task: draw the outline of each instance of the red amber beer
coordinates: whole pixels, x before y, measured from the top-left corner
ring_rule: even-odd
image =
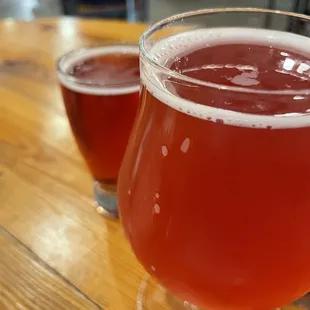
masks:
[[[147,49],[147,32],[142,39],[141,72],[142,83],[141,108],[122,166],[118,191],[121,218],[134,252],[147,271],[166,288],[180,298],[205,309],[274,309],[293,301],[307,292],[310,287],[310,88],[310,63],[309,38],[287,32],[263,29],[226,27],[189,30],[160,40]]]
[[[126,147],[139,102],[139,66],[138,47],[130,45],[112,45],[109,46],[86,48],[71,52],[63,57],[59,62],[59,75],[64,102],[67,114],[75,139],[95,181],[95,197],[98,204],[112,215],[117,215],[115,195],[118,172]]]

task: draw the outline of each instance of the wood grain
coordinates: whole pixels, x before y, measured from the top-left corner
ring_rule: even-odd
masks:
[[[2,229],[0,229],[0,309],[31,309],[35,310],[56,309],[60,310],[73,309],[71,310],[102,309],[89,300],[80,292],[64,279],[61,279],[54,271],[47,267],[45,263],[41,261],[30,251],[13,237],[11,236]]]
[[[33,22],[17,22],[9,20],[0,21],[0,211],[0,225],[34,253],[45,265],[39,265],[41,274],[47,265],[47,273],[53,275],[49,268],[53,269],[56,275],[66,280],[95,304],[107,310],[130,310],[136,308],[136,298],[141,280],[144,276],[144,271],[133,255],[120,227],[119,223],[104,218],[96,213],[93,207],[92,197],[91,178],[75,145],[64,110],[55,71],[55,61],[64,52],[80,46],[116,40],[136,41],[146,26],[113,21],[81,20],[70,18],[41,20]],[[32,297],[27,292],[20,289],[18,296],[13,284],[17,281],[17,273],[20,267],[18,261],[12,259],[11,270],[6,273],[4,292],[10,295],[12,304],[21,300],[32,309],[40,309],[28,305]],[[63,290],[68,301],[76,302],[81,298],[72,297],[69,288],[64,285],[59,288],[59,294]],[[35,275],[30,279],[35,287],[39,287],[46,276]],[[45,300],[47,292],[37,291],[34,295],[38,301]],[[49,304],[42,301],[42,309],[63,309]],[[20,259],[26,260],[28,256],[19,253]],[[7,254],[6,265],[13,254]],[[81,303],[81,309],[89,305]],[[0,309],[15,309],[5,306]],[[25,263],[24,270],[28,272]],[[54,297],[57,291],[52,291]],[[68,307],[64,309],[76,309]]]

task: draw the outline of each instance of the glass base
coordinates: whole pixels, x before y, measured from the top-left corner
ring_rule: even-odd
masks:
[[[101,214],[110,218],[115,218],[113,219],[119,218],[118,207],[117,202],[117,198],[115,193],[105,191],[102,187],[99,182],[95,181],[94,184],[94,202],[96,210],[99,214]]]
[[[137,310],[206,310],[193,305],[186,301],[181,301],[166,290],[153,278],[151,276],[147,275],[140,285],[138,294],[137,299]],[[310,293],[295,302],[287,306],[280,308],[274,310],[310,310]]]
[[[204,310],[194,305],[193,305],[186,301],[182,301],[161,286],[155,279],[148,275],[147,275],[141,283],[139,289],[137,300],[137,310]]]

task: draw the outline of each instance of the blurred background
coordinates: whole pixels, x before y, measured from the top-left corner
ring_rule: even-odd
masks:
[[[28,20],[41,17],[48,17],[64,15],[102,18],[110,18],[125,19],[129,21],[154,22],[167,16],[181,12],[203,8],[222,7],[239,7],[237,6],[259,7],[283,10],[292,11],[308,14],[309,10],[308,0],[0,0],[0,18],[10,18]]]

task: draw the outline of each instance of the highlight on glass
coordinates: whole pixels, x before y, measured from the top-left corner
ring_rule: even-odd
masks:
[[[275,309],[290,303],[306,294],[310,288],[310,176],[310,84],[309,17],[292,13],[261,9],[228,8],[196,11],[170,17],[150,27],[140,39],[140,69],[142,82],[141,105],[119,175],[118,194],[121,219],[128,239],[136,256],[152,278],[142,285],[138,301],[139,309],[158,309],[158,301],[170,304],[170,309]]]
[[[116,187],[119,168],[122,160],[139,103],[139,91],[140,87],[138,47],[132,44],[114,43],[100,46],[81,48],[68,53],[58,60],[58,74],[61,86],[64,103],[73,134],[80,150],[94,179],[94,197],[97,211],[113,217],[118,217],[118,212],[116,194]]]

